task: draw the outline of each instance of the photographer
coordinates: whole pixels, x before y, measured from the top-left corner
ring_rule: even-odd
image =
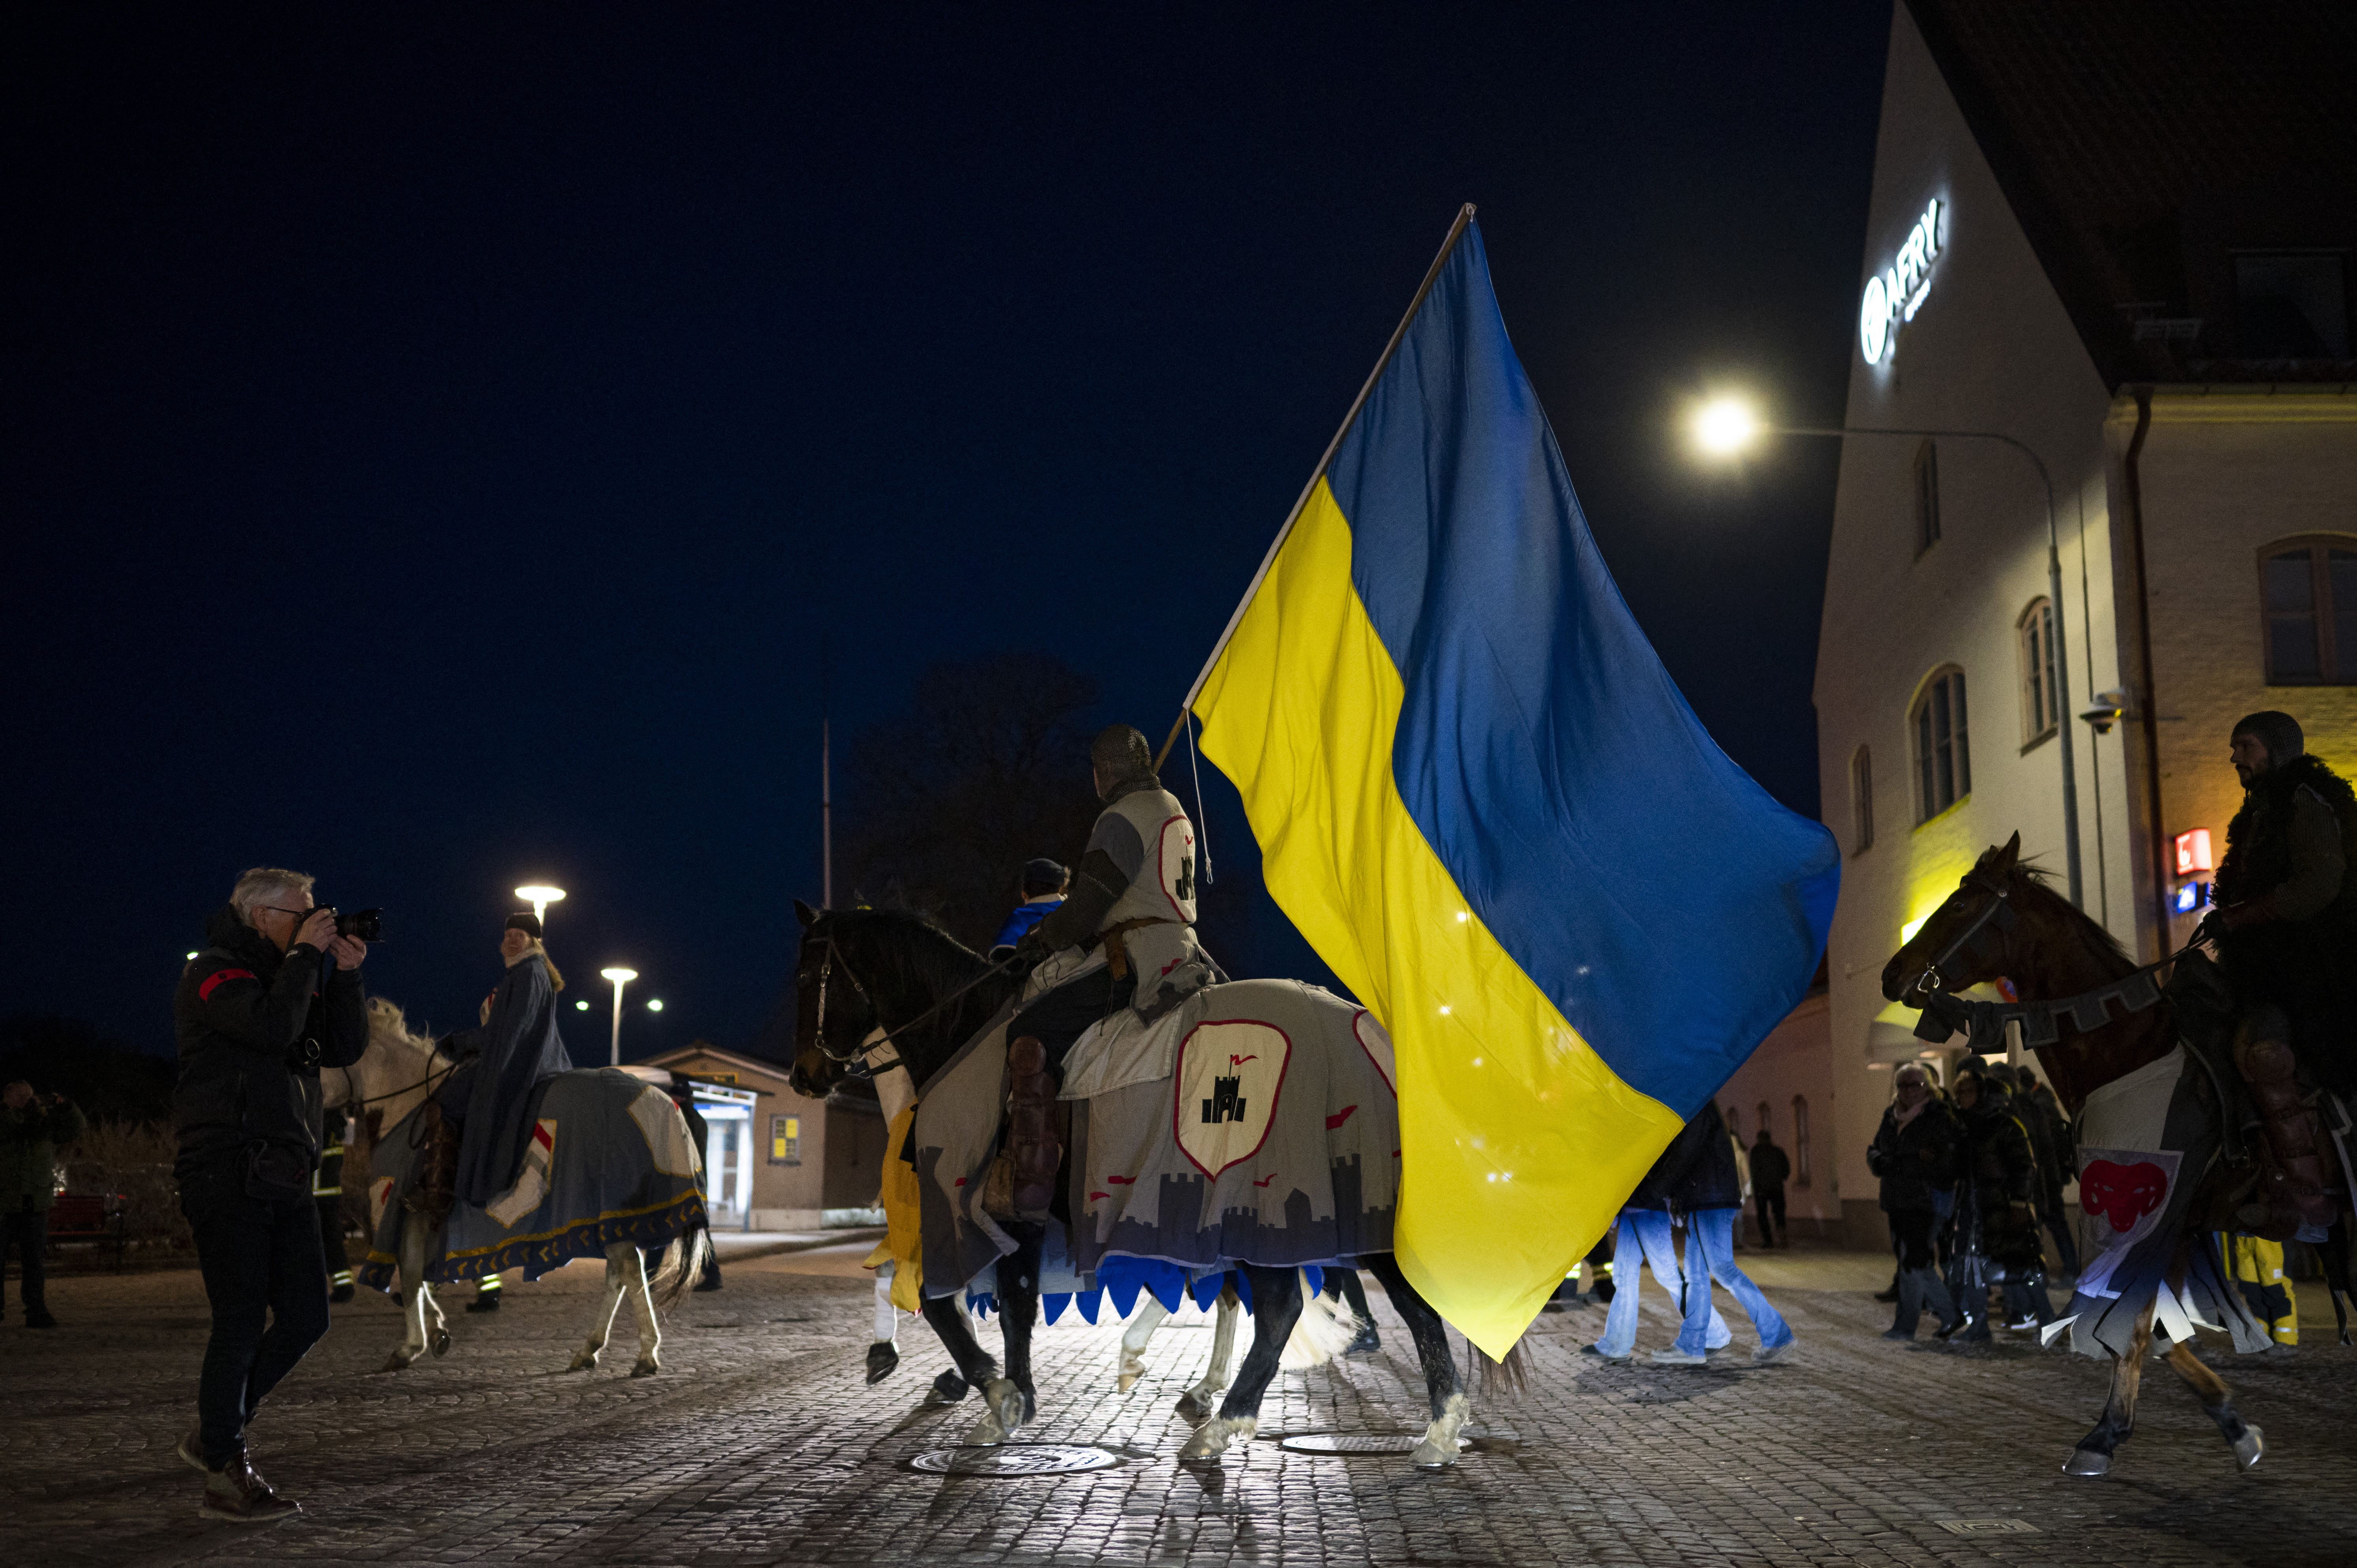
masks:
[[[45,1305],[45,1255],[48,1216],[55,1200],[54,1172],[57,1152],[81,1136],[87,1124],[82,1113],[60,1094],[38,1095],[27,1081],[10,1082],[0,1094],[0,1263],[13,1245],[21,1258],[20,1293],[27,1327],[48,1328],[58,1326]]]
[[[198,1391],[199,1424],[179,1443],[179,1456],[208,1473],[202,1514],[233,1521],[265,1522],[300,1510],[274,1494],[246,1461],[243,1433],[258,1402],[299,1361],[328,1327],[328,1281],[310,1183],[320,1155],[321,1066],[350,1066],[366,1048],[368,1029],[361,976],[366,945],[340,929],[334,910],[314,908],[310,875],[265,866],[247,871],[206,925],[207,948],[182,972],[174,1004],[180,1068],[174,1101],[181,1206],[193,1230],[213,1320]]]

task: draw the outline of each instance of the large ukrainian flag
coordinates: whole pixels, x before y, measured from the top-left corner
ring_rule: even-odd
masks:
[[[1712,743],[1640,630],[1597,553],[1544,416],[1502,328],[1478,230],[1468,223],[1191,699],[1207,755],[1239,785],[1274,897],[1318,952],[1387,1026],[1396,1049],[1404,1169],[1396,1247],[1406,1274],[1446,1316],[1493,1357],[1502,1357],[1660,1152],[1803,994],[1822,953],[1838,883],[1838,852],[1824,828],[1780,806]]]

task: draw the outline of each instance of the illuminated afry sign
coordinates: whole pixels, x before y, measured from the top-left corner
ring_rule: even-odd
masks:
[[[1911,321],[1929,294],[1932,265],[1941,248],[1940,224],[1944,213],[1940,200],[1933,199],[1910,231],[1892,263],[1866,284],[1859,318],[1860,345],[1867,364],[1879,364],[1891,353],[1898,323]]]
[[[2211,832],[2206,829],[2196,829],[2175,835],[2174,843],[2177,875],[2180,876],[2214,870]]]

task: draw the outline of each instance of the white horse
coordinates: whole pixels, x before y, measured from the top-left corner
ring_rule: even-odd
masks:
[[[400,1007],[379,996],[369,999],[370,1042],[361,1059],[349,1068],[322,1069],[322,1082],[328,1105],[355,1104],[361,1112],[352,1159],[368,1176],[371,1219],[380,1222],[387,1204],[400,1200],[372,1172],[376,1129],[398,1130],[456,1064],[425,1036],[410,1031]],[[582,1372],[596,1368],[621,1302],[628,1298],[639,1332],[640,1352],[631,1375],[647,1376],[659,1372],[661,1337],[653,1290],[664,1288],[664,1306],[673,1304],[701,1261],[674,1235],[652,1280],[645,1272],[640,1242],[616,1241],[604,1248],[607,1278],[586,1341],[566,1369]],[[425,1216],[412,1210],[401,1224],[396,1290],[404,1308],[404,1336],[382,1369],[404,1369],[429,1349],[436,1358],[447,1352],[452,1341],[428,1282],[430,1233]],[[685,1125],[674,1106],[679,1143],[691,1148]],[[700,1228],[692,1233],[696,1249],[710,1245]]]

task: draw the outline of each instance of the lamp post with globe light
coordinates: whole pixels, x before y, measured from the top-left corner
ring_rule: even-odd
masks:
[[[2063,806],[2064,846],[2068,891],[2072,906],[2083,908],[2074,750],[2069,719],[2068,661],[2061,650],[2064,648],[2062,596],[2053,488],[2046,464],[2032,448],[2014,437],[1996,432],[1902,427],[1805,427],[1766,424],[1744,398],[1719,395],[1700,405],[1693,414],[1692,432],[1696,446],[1709,457],[1731,458],[1765,435],[1844,438],[1854,435],[1984,440],[2002,443],[2028,458],[2037,472],[2044,492],[2048,542],[2049,601],[2053,619],[2051,640]]]
[[[611,982],[614,987],[615,998],[613,1011],[609,1066],[619,1067],[619,1037],[622,1015],[624,988],[627,983],[639,978],[636,971],[623,967],[609,967],[601,971],[601,976]]]
[[[547,907],[566,897],[565,889],[547,885],[527,885],[514,889],[515,896],[531,903],[536,918],[545,925]]]

